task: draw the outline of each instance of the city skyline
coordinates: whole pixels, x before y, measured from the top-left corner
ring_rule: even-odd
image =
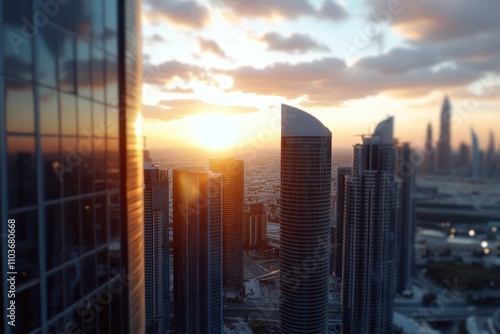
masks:
[[[487,132],[491,130],[500,138],[499,94],[498,49],[495,39],[498,23],[492,13],[500,10],[498,2],[489,0],[478,6],[463,0],[442,4],[431,1],[411,2],[298,0],[285,3],[278,1],[252,3],[247,0],[203,0],[180,3],[145,0],[143,37],[147,48],[145,55],[144,112],[145,128],[151,134],[151,147],[163,147],[165,132],[170,147],[193,146],[213,147],[199,132],[200,124],[219,121],[238,129],[229,145],[246,145],[261,134],[264,140],[256,140],[259,146],[279,147],[279,103],[285,103],[305,108],[334,132],[333,147],[351,147],[354,134],[368,134],[386,114],[395,116],[395,137],[416,147],[424,147],[421,129],[430,121],[439,130],[439,112],[443,97],[448,94],[455,114],[452,119],[452,148],[457,149],[461,141],[470,141],[468,130],[471,126],[482,129],[478,134],[481,145],[487,144]]]

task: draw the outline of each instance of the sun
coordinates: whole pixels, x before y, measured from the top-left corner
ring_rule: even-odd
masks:
[[[210,149],[219,150],[228,148],[235,145],[238,138],[239,130],[239,125],[235,118],[235,116],[222,114],[213,114],[209,115],[195,116],[190,119],[192,125],[193,137],[197,144]]]

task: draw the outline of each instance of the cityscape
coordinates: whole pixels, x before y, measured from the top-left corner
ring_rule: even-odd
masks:
[[[0,198],[1,333],[44,334],[112,333],[177,334],[475,334],[500,333],[500,50],[498,43],[500,3],[488,0],[480,5],[462,0],[435,2],[300,0],[281,1],[215,0],[21,0],[0,2],[0,33],[5,39],[0,55]]]

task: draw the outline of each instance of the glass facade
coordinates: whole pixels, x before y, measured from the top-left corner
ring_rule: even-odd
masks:
[[[84,0],[78,1],[56,0],[2,1],[0,5],[0,34],[5,37],[0,52],[0,207],[2,283],[7,280],[7,220],[15,218],[16,265],[16,303],[15,326],[9,326],[5,311],[10,302],[7,284],[2,284],[2,311],[0,325],[2,333],[140,333],[144,331],[143,256],[138,245],[142,245],[142,154],[140,142],[140,46],[138,42],[140,3],[136,0]]]

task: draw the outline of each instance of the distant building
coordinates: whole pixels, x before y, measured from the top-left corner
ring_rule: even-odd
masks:
[[[441,112],[440,123],[440,135],[437,144],[436,168],[436,172],[440,174],[449,174],[451,171],[451,132],[450,128],[451,122],[451,108],[450,103],[448,97],[445,97],[442,108]]]
[[[199,334],[203,333],[218,334],[222,333],[222,199],[222,174],[185,169],[175,169],[173,173],[173,192],[174,284],[174,333],[179,334],[190,333]]]
[[[342,295],[343,303],[343,319],[344,333],[361,333],[380,334],[392,332],[393,318],[393,301],[396,289],[396,224],[398,217],[398,185],[396,175],[396,150],[393,135],[393,118],[390,117],[377,126],[372,136],[363,138],[363,143],[354,145],[352,175],[347,177],[346,187],[344,232],[345,236],[344,250],[343,287]]]
[[[282,296],[280,302],[281,333],[286,334],[313,333],[326,334],[328,330],[328,313],[330,228],[331,184],[331,152],[332,136],[330,130],[314,117],[299,109],[282,104],[281,109],[282,122],[281,133],[281,246],[280,257],[281,263],[280,280]]]
[[[424,157],[424,161],[421,168],[421,172],[424,174],[431,174],[434,172],[435,162],[435,153],[433,145],[433,143],[432,126],[430,122],[427,127],[426,135],[425,148],[424,152],[425,156]]]
[[[397,147],[398,152],[397,163],[397,175],[400,181],[399,202],[399,214],[396,228],[397,238],[397,250],[396,254],[397,258],[396,270],[397,274],[397,279],[396,292],[401,293],[410,288],[410,280],[413,274],[413,270],[415,263],[415,256],[414,249],[415,243],[416,205],[414,195],[416,188],[416,167],[413,162],[412,155],[412,151],[408,142]]]
[[[168,171],[152,164],[149,150],[144,150],[144,246],[145,268],[145,304],[146,326],[146,334],[161,334],[169,332],[169,257],[169,227],[168,223],[169,211],[169,188]]]
[[[253,249],[267,245],[267,214],[264,209],[264,202],[258,202],[256,203],[251,203],[249,206],[249,210],[245,212],[244,221],[244,242],[245,250]]]
[[[474,130],[471,130],[472,144],[472,151],[471,172],[471,177],[473,178],[477,178],[480,176],[481,170],[481,153],[479,149],[479,145],[477,136]]]
[[[498,167],[496,164],[495,140],[494,136],[493,131],[490,131],[489,143],[488,148],[486,155],[485,170],[486,177],[493,177]]]
[[[238,290],[243,287],[243,230],[244,208],[244,162],[241,160],[231,158],[227,159],[210,159],[209,164],[209,169],[215,173],[222,173],[224,187],[223,198],[223,285],[224,291]]]
[[[458,158],[457,166],[460,170],[469,171],[470,169],[471,151],[470,146],[462,142],[459,147],[459,151]]]

